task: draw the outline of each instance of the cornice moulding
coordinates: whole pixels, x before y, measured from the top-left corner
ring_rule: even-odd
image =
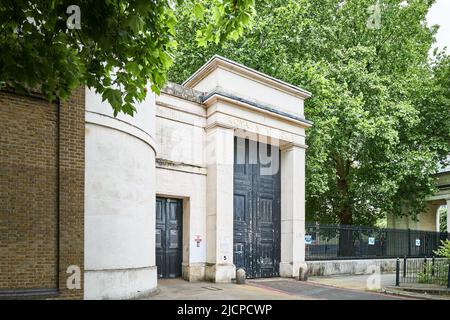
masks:
[[[311,93],[301,88],[285,82],[243,65],[215,54],[212,58],[186,80],[182,85],[192,89],[202,80],[215,69],[220,68],[234,73],[250,79],[264,84],[268,86],[305,100],[313,95]]]

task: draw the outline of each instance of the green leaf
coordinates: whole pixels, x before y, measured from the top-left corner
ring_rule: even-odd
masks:
[[[102,97],[103,101],[107,100],[116,112],[117,109],[117,111],[121,110],[122,104],[122,95],[121,91],[117,89],[108,88],[103,92]]]
[[[200,20],[203,20],[204,14],[204,8],[202,4],[200,3],[196,3],[193,8],[193,12],[195,17]]]
[[[145,23],[144,22],[140,16],[134,15],[130,15],[126,23],[127,26],[131,28],[131,29],[134,33],[138,33],[141,31],[143,31]]]

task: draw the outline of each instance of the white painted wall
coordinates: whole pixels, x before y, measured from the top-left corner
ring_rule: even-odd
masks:
[[[113,117],[111,106],[101,102],[101,98],[88,89],[86,95],[86,139],[85,150],[86,154],[85,169],[85,277],[84,290],[86,299],[125,299],[147,294],[156,288],[155,243],[155,146],[153,139],[155,127],[154,107],[154,98],[151,94],[146,101],[137,107],[138,112],[134,117],[124,116]]]
[[[184,122],[172,113],[171,119],[159,117],[162,108],[158,107],[157,130],[156,134],[157,148],[158,152],[157,157],[168,160],[196,166],[204,166],[203,152],[205,135],[204,128],[199,126],[194,125],[188,122]],[[183,119],[185,121],[189,120]]]
[[[397,217],[391,214],[387,214],[387,227],[395,229],[406,229],[428,231],[439,231],[439,220],[438,211],[441,204],[434,202],[428,202],[426,205],[424,212],[423,212],[417,216],[417,221],[409,216]]]
[[[156,163],[156,195],[164,197],[181,198],[183,202],[183,270],[184,279],[195,280],[203,279],[206,257],[206,198],[207,194],[206,185],[206,169],[204,165],[205,123],[205,111],[203,105],[163,93],[155,99],[157,99],[156,115],[157,119],[156,126],[157,158],[170,162],[166,164]],[[194,239],[198,234],[203,240],[198,248]]]
[[[135,106],[137,111],[134,116],[126,115],[122,113],[119,114],[114,118],[111,106],[107,102],[102,102],[102,97],[91,90],[86,89],[86,117],[92,117],[92,114],[102,115],[112,120],[117,120],[114,125],[115,127],[122,123],[128,124],[145,133],[154,138],[155,128],[155,123],[154,119],[155,115],[155,95],[149,91],[146,100]]]
[[[205,212],[206,190],[206,175],[202,174],[196,174],[163,168],[156,168],[156,194],[161,196],[177,198],[181,198],[184,202],[183,213],[183,262],[188,264],[203,263],[206,261],[206,216]],[[194,239],[195,235],[199,235],[203,240],[198,248]]]

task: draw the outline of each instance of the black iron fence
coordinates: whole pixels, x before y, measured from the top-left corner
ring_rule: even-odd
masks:
[[[441,245],[441,240],[450,239],[450,233],[410,230],[391,229],[360,226],[332,225],[325,225],[314,223],[306,223],[306,230],[305,240],[306,248],[306,260],[325,260],[381,258],[414,257],[418,258],[423,257],[430,257],[434,255],[434,251]]]
[[[450,260],[446,259],[427,258],[421,259],[409,259],[405,257],[402,259],[397,259],[396,268],[396,286],[400,286],[402,284],[417,284],[445,286],[450,289],[450,267],[449,269]]]

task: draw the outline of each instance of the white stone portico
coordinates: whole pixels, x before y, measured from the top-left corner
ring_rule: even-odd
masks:
[[[184,279],[192,280],[205,279],[216,282],[229,282],[235,275],[235,267],[233,263],[233,182],[234,136],[249,137],[263,142],[272,141],[280,146],[281,154],[281,250],[280,275],[286,277],[297,276],[299,268],[304,262],[305,185],[304,181],[305,161],[305,129],[312,125],[303,117],[303,103],[310,93],[219,56],[215,56],[181,86],[173,85],[156,99],[157,109],[156,120],[158,150],[162,151],[157,156],[157,173],[156,190],[157,196],[169,196],[185,199],[183,232],[184,236],[183,269]],[[199,248],[193,240],[196,234],[205,240]],[[171,139],[177,141],[175,148],[169,148]]]

